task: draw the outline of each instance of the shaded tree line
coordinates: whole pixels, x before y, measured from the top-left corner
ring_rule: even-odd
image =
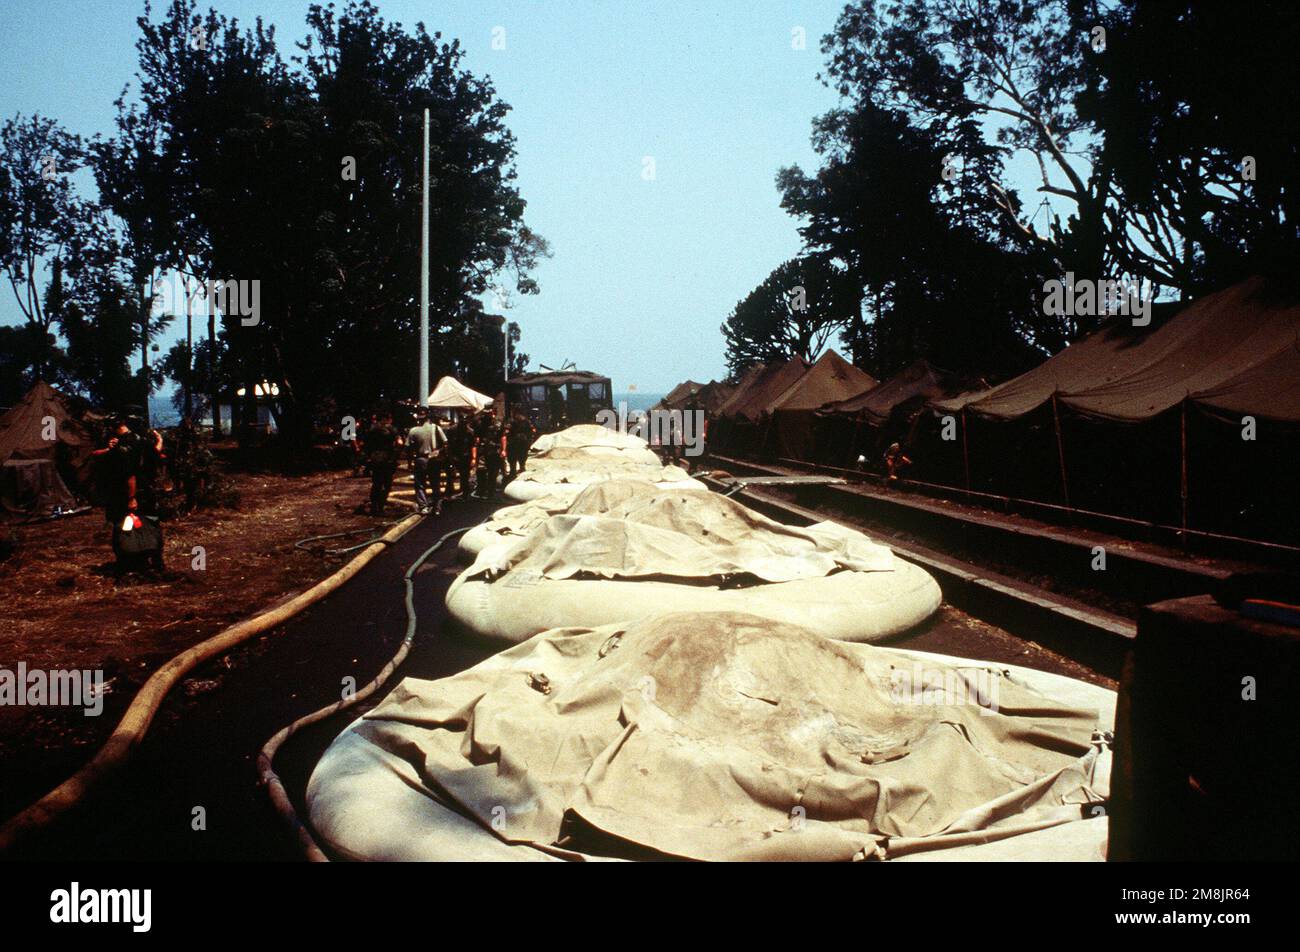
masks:
[[[801,321],[841,340],[857,364],[883,379],[922,355],[953,370],[1008,376],[1096,328],[1101,317],[1046,313],[1043,284],[1072,272],[1076,277],[1146,283],[1150,294],[1188,299],[1257,273],[1293,278],[1300,262],[1298,107],[1293,61],[1300,23],[1295,5],[1266,0],[1245,11],[1187,0],[853,0],[823,41],[824,81],[839,93],[840,105],[813,121],[812,144],[821,164],[817,169],[782,168],[775,177],[782,207],[800,222],[802,270],[833,271],[847,281],[849,301],[808,308]],[[730,370],[737,375],[754,361],[802,353],[781,331],[776,309],[753,300],[789,297],[791,270],[787,261],[737,305],[723,326]],[[1030,182],[1032,198],[1012,183]]]
[[[414,394],[418,371],[421,151],[424,109],[431,114],[430,302],[432,374],[454,372],[481,390],[499,390],[505,358],[501,323],[485,319],[477,297],[488,291],[535,294],[532,270],[550,249],[524,222],[525,203],[515,183],[515,141],[506,123],[509,110],[489,81],[465,70],[458,41],[386,21],[368,0],[308,8],[305,37],[286,50],[261,19],[247,26],[188,0],[171,0],[158,16],[148,2],[138,22],[138,73],[117,101],[113,134],[83,141],[44,117],[14,118],[0,130],[0,263],[23,308],[25,326],[0,329],[0,384],[11,389],[44,375],[105,404],[141,403],[166,375],[180,383],[182,408],[242,389],[250,403],[258,382],[277,385],[271,408],[288,440],[306,441],[323,417]],[[213,281],[256,283],[257,313],[205,292]],[[174,320],[186,320],[186,338],[161,355],[155,340]],[[92,177],[96,195],[82,198],[73,182]],[[159,299],[186,302],[159,314]]]

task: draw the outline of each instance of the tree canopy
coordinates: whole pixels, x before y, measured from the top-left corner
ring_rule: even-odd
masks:
[[[824,258],[843,271],[856,298],[840,333],[855,362],[882,377],[923,356],[950,368],[1001,377],[1093,330],[1105,315],[1060,315],[1044,307],[1045,282],[1066,276],[1143,285],[1148,295],[1198,296],[1253,273],[1296,274],[1300,245],[1295,203],[1300,184],[1293,51],[1300,36],[1300,15],[1292,4],[1268,0],[1244,16],[1230,7],[1158,0],[851,0],[822,44],[825,82],[841,95],[841,105],[813,121],[812,142],[820,168],[781,168],[776,179],[782,207],[799,220],[805,255]],[[726,324],[731,368],[757,358],[733,345],[747,311],[739,305]],[[1034,189],[1034,200],[1023,199],[1014,183]]]
[[[117,401],[127,353],[138,348],[137,395],[143,400],[143,381],[157,382],[162,369],[191,386],[276,382],[279,394],[273,408],[286,435],[305,438],[324,406],[355,409],[414,394],[418,348],[421,165],[424,110],[430,114],[431,348],[434,375],[453,371],[481,390],[499,389],[504,369],[502,329],[484,326],[477,298],[485,292],[536,293],[532,270],[550,249],[524,221],[525,202],[515,183],[515,141],[506,123],[509,110],[489,81],[466,70],[458,41],[386,21],[368,0],[308,8],[305,37],[287,52],[260,19],[248,26],[188,0],[171,0],[157,15],[148,3],[139,21],[138,74],[117,103],[116,130],[85,145],[40,117],[13,120],[4,127],[6,154],[0,173],[0,264],[28,305],[29,321],[68,340],[68,373],[80,389],[100,399]],[[159,314],[161,283],[180,275],[233,293],[215,296],[218,339],[192,352],[185,345],[152,364],[150,341],[182,308]],[[35,267],[66,273],[63,314],[48,314]],[[88,163],[99,191],[94,200],[77,198],[66,173]],[[42,181],[36,155],[54,151],[60,176]],[[107,331],[97,353],[86,330],[102,324]],[[193,313],[206,317],[206,300]]]

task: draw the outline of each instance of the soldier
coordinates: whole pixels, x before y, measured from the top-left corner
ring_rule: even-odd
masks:
[[[495,498],[498,480],[505,468],[506,448],[506,434],[504,428],[496,420],[495,415],[486,411],[480,418],[477,429],[479,459],[480,463],[478,491],[481,497],[487,499]]]
[[[398,454],[402,441],[400,433],[392,426],[392,412],[384,411],[378,415],[377,423],[367,431],[364,446],[371,477],[370,514],[382,517],[398,463]]]
[[[448,490],[449,494],[453,472],[459,477],[459,498],[467,498],[470,490],[470,475],[474,468],[476,439],[474,431],[471,426],[467,415],[462,414],[449,435],[448,444]]]
[[[537,436],[536,428],[520,409],[516,409],[508,426],[507,437],[508,478],[512,480],[525,469],[527,453]]]
[[[886,474],[886,485],[894,485],[900,481],[902,471],[912,464],[912,460],[904,454],[899,443],[893,442],[886,452],[884,459]]]
[[[433,408],[426,408],[424,422],[410,428],[407,437],[407,444],[412,457],[413,478],[417,508],[420,514],[441,510],[440,459],[447,442],[447,436],[438,425]],[[431,503],[426,492],[426,487],[432,491],[433,499]]]
[[[115,425],[105,446],[94,451],[102,481],[106,518],[111,527],[111,544],[115,557],[114,573],[118,578],[136,562],[142,559],[157,573],[163,572],[163,537],[157,517],[156,480],[165,456],[162,436],[155,429],[142,436],[144,421],[130,409]]]

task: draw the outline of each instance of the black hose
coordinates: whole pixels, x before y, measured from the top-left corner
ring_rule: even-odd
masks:
[[[351,696],[299,718],[273,735],[261,748],[257,760],[259,783],[266,787],[274,807],[293,831],[308,860],[315,862],[329,862],[328,858],[315,841],[307,827],[298,816],[283,784],[273,767],[274,757],[283,743],[304,727],[316,723],[353,706],[382,687],[404,660],[413,644],[416,628],[413,576],[430,556],[448,540],[473,528],[463,527],[444,534],[412,563],[404,575],[407,626],[404,638],[397,651],[374,679]],[[314,538],[327,538],[355,534],[354,532]]]

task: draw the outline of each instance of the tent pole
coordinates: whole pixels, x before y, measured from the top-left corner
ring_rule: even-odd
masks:
[[[964,405],[961,409],[963,458],[965,481],[965,486],[968,493],[972,490],[968,449],[968,425],[966,408]]]
[[[1187,418],[1187,401],[1186,396],[1181,405],[1181,476],[1180,483],[1181,505],[1181,541],[1184,548],[1188,547],[1189,509],[1188,449]]]
[[[1066,508],[1072,510],[1068,485],[1068,481],[1064,453],[1057,394],[1054,392],[1052,396],[1052,405],[1056,438],[1064,501]]]

